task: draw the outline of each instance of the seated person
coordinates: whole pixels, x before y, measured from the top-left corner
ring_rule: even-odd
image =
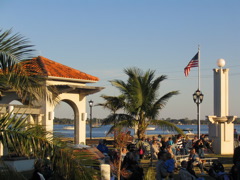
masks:
[[[151,149],[152,159],[156,159],[154,160],[158,159],[159,147],[159,145],[158,145],[156,140],[154,140],[151,146]]]
[[[173,175],[175,167],[175,162],[172,155],[173,154],[167,153],[167,159],[164,163],[164,167],[166,168],[168,175],[168,176],[170,180],[173,179]]]
[[[135,144],[129,144],[127,148],[129,152],[128,151],[123,161],[121,169],[125,169],[131,172],[131,176],[130,179],[133,180],[143,180],[143,167],[142,169],[139,165],[139,155],[137,150]]]
[[[181,168],[179,172],[179,179],[182,180],[196,180],[196,177],[187,170],[188,164],[188,162],[186,161],[182,161],[181,164]]]
[[[156,180],[161,180],[167,177],[168,173],[167,174],[167,170],[164,166],[164,164],[167,159],[167,153],[165,152],[161,152],[158,154],[159,158],[159,159],[156,165]]]
[[[197,179],[199,179],[194,170],[193,169],[193,162],[191,161],[186,162],[188,163],[187,166],[187,171],[191,174]]]
[[[196,152],[196,151],[194,148],[190,150],[189,160],[192,164],[194,166],[198,166],[202,174],[204,174],[203,165],[201,161],[201,160]]]
[[[101,139],[100,138],[99,143],[97,147],[98,150],[104,154],[108,154],[109,150],[108,152],[108,147],[106,146],[104,141]]]

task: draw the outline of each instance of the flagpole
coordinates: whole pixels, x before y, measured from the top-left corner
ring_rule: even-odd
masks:
[[[198,45],[198,89],[200,92],[200,79],[201,81],[200,76],[200,45]],[[200,128],[201,124],[200,117],[200,104],[199,102],[197,106],[198,110],[197,108],[198,113],[197,111],[198,118],[197,116],[198,120],[198,138],[200,139],[201,126]]]
[[[200,45],[198,45],[198,88],[200,91]]]

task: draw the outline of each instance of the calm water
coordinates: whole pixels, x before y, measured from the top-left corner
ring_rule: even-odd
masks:
[[[64,137],[74,137],[74,130],[67,130],[63,128],[70,125],[54,125],[54,133],[55,133]],[[111,126],[112,125],[107,125],[97,128],[93,128],[92,131],[92,136],[95,137],[105,137],[107,133]],[[154,129],[156,130],[150,131],[148,131],[145,133],[149,135],[154,134],[169,134],[169,133],[173,134],[173,133],[168,131],[162,130],[158,128]],[[188,128],[193,129],[193,133],[196,134],[197,132],[197,125],[177,125],[179,128],[184,129]],[[208,126],[206,125],[201,125],[201,134],[208,134]],[[235,129],[236,128],[239,133],[240,131],[240,125],[235,125]],[[89,137],[89,127],[87,124],[87,137]],[[129,129],[132,133],[130,134],[133,134],[133,129]],[[113,135],[108,135],[111,136]]]

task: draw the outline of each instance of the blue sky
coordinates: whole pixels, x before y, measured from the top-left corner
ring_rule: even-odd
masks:
[[[201,47],[201,70],[202,78],[201,89],[205,96],[202,106],[201,118],[213,114],[213,74],[212,69],[216,67],[216,60],[223,57],[226,61],[226,68],[230,68],[230,114],[240,116],[239,109],[240,98],[239,94],[240,90],[239,80],[240,76],[240,10],[240,1],[236,0],[203,0],[199,1],[187,0],[117,0],[73,0],[69,1],[63,0],[0,0],[0,24],[3,31],[12,27],[14,32],[19,32],[30,39],[31,43],[35,45],[36,55],[40,55],[98,77],[102,80],[92,85],[105,87],[104,91],[88,97],[88,100],[93,99],[94,103],[102,102],[100,94],[116,95],[120,93],[108,81],[114,79],[126,79],[122,69],[135,66],[145,70],[150,69],[156,70],[156,75],[166,74],[169,78],[162,84],[160,95],[172,90],[180,90],[180,95],[172,98],[161,113],[161,117],[184,118],[196,118],[196,106],[193,102],[192,95],[197,88],[197,69],[192,69],[188,78],[184,77],[183,69],[197,51],[198,43]],[[72,113],[70,108],[63,104],[55,110],[58,117],[71,117]],[[105,117],[109,113],[98,107],[94,107],[94,117]]]

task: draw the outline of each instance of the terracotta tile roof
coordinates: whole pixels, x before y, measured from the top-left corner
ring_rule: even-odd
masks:
[[[56,77],[66,78],[77,79],[95,81],[99,81],[99,78],[96,77],[85,73],[75,69],[56,62],[41,56],[37,56],[39,57],[34,58],[31,60],[29,60],[22,62],[24,67],[26,68],[30,75],[38,75],[47,77],[51,76]]]

